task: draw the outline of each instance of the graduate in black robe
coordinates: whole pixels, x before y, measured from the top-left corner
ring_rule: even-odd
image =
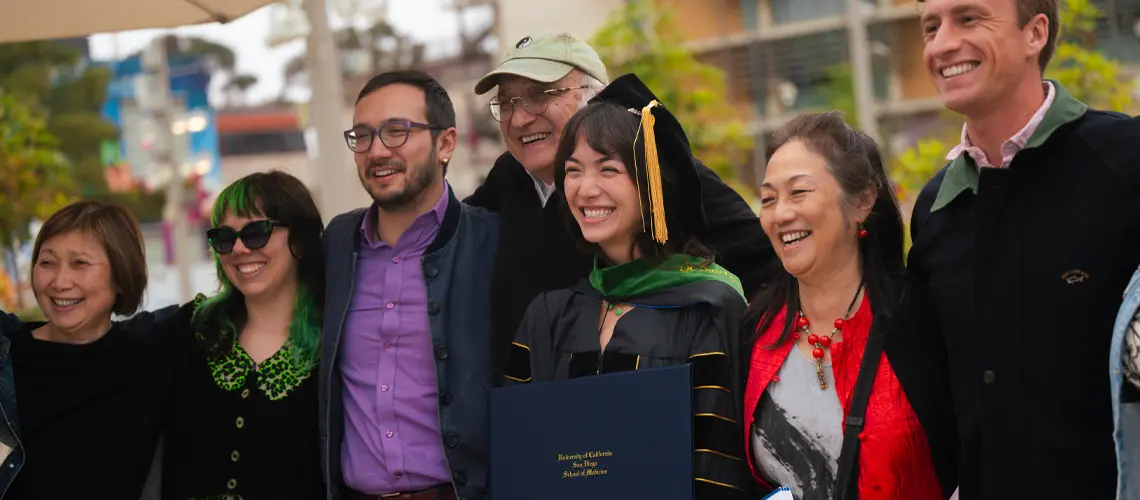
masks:
[[[743,449],[741,352],[745,352],[737,325],[747,303],[738,278],[715,263],[715,256],[694,237],[706,224],[700,201],[700,182],[685,132],[673,116],[635,75],[624,75],[613,82],[569,121],[562,134],[556,162],[556,189],[566,194],[565,218],[572,236],[595,256],[595,269],[577,287],[541,293],[530,305],[519,328],[507,362],[504,386],[690,363],[693,369],[694,485],[697,500],[750,498],[751,483]]]

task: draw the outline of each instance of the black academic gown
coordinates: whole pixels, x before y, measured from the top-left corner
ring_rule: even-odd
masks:
[[[505,385],[573,378],[638,369],[658,368],[687,362],[692,365],[694,392],[694,481],[697,500],[750,499],[751,483],[743,449],[741,348],[739,318],[746,306],[744,299],[727,284],[716,281],[696,282],[641,296],[613,298],[612,302],[636,305],[621,317],[604,352],[600,352],[599,319],[603,297],[584,280],[575,288],[544,292],[537,296],[527,309],[508,358]]]

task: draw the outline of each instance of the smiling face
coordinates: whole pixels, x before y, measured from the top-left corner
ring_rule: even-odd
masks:
[[[869,213],[871,204],[864,202],[865,208],[848,209],[839,184],[823,157],[810,150],[801,140],[792,140],[776,151],[769,160],[760,193],[762,203],[760,213],[761,223],[785,269],[800,280],[819,275],[826,276],[858,255],[857,221]],[[873,203],[874,196],[868,198]]]
[[[508,151],[534,176],[547,182],[552,182],[555,158],[562,129],[574,114],[586,105],[583,88],[550,94],[544,111],[537,115],[532,114],[523,106],[521,101],[515,100],[515,108],[510,118],[499,123]],[[498,82],[498,96],[501,101],[514,97],[527,95],[532,89],[576,88],[582,85],[583,74],[575,70],[557,82],[545,84],[517,76],[504,76]]]
[[[363,152],[353,152],[360,182],[380,208],[390,211],[396,211],[410,207],[418,207],[429,195],[424,193],[435,193],[432,203],[442,194],[442,169],[436,142],[427,128],[414,127],[407,129],[407,141],[395,147],[387,147],[378,135],[373,137],[370,148]],[[374,131],[387,124],[399,121],[427,123],[425,93],[414,85],[392,84],[376,90],[360,99],[354,109],[354,129]],[[389,129],[389,142],[396,143],[403,138],[397,129]]]
[[[217,256],[226,276],[236,289],[244,295],[247,300],[254,299],[289,288],[297,281],[298,265],[289,247],[289,228],[275,227],[264,247],[250,250],[238,237],[231,252]],[[230,209],[220,223],[238,231],[251,222],[266,219],[260,216],[241,217],[234,214]]]
[[[591,148],[584,136],[579,136],[573,154],[566,160],[564,186],[566,199],[586,241],[599,245],[606,256],[614,263],[629,261],[632,242],[641,229],[640,199],[637,188],[625,164],[614,155],[604,155]]]
[[[1000,107],[1011,100],[1028,80],[1040,84],[1040,65],[1038,58],[1046,42],[1049,27],[1045,15],[1039,13],[1023,26],[1019,19],[1017,0],[925,0],[921,24],[924,35],[924,62],[931,78],[947,108],[968,115]]]
[[[72,335],[83,333],[103,334],[110,329],[110,319],[118,291],[113,280],[113,272],[106,250],[95,236],[88,232],[75,230],[56,235],[43,242],[33,268],[33,288],[39,306],[52,325],[62,333]]]

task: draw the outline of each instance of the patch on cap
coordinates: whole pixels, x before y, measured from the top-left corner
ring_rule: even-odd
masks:
[[[520,49],[529,46],[533,41],[534,40],[530,37],[529,36],[522,38],[516,45],[516,49]]]

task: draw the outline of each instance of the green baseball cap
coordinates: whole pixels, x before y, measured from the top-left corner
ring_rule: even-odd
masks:
[[[515,75],[542,83],[550,83],[560,80],[576,68],[596,79],[604,85],[609,83],[605,66],[596,52],[590,45],[568,33],[560,33],[532,38],[528,35],[514,44],[514,48],[505,53],[499,66],[480,79],[474,88],[477,95],[485,94],[497,85],[500,75]]]

